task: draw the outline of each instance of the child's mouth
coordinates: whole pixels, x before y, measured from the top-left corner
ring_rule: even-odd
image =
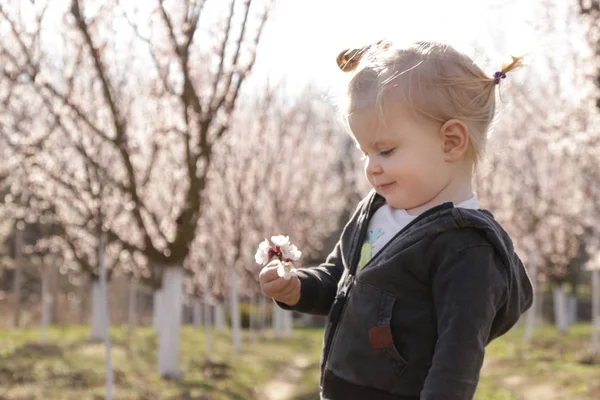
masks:
[[[381,184],[380,183],[379,188],[383,190],[390,187],[396,183],[394,182],[389,182],[391,183]]]

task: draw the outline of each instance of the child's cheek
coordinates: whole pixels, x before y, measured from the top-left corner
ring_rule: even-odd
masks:
[[[405,163],[406,159],[405,161],[399,154],[395,152],[394,154],[388,157],[384,160],[382,161],[382,165],[384,168],[396,170],[401,169]]]

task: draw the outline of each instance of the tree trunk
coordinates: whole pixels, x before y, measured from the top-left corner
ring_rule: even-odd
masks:
[[[129,333],[132,333],[134,328],[137,324],[137,296],[138,298],[137,283],[131,278],[129,282],[128,305],[128,325]]]
[[[59,278],[59,270],[60,266],[56,263],[56,258],[53,258],[50,268],[49,290],[51,298],[51,303],[49,320],[49,324],[51,325],[60,323],[59,316]]]
[[[283,333],[285,337],[290,337],[292,336],[293,328],[293,315],[292,311],[290,311],[282,310],[283,318]]]
[[[87,323],[88,304],[87,299],[91,290],[93,296],[93,280],[87,275],[83,275],[81,282],[77,289],[79,302],[78,304],[79,308],[79,312],[78,319],[81,326]]]
[[[215,311],[214,309],[215,315],[215,327],[216,331],[220,333],[224,332],[225,328],[225,314],[224,307],[222,302],[217,302],[215,306]]]
[[[264,332],[266,324],[266,296],[262,295],[260,295],[259,304],[259,327],[261,334],[261,336],[264,335]]]
[[[20,225],[25,225],[20,220],[17,224],[15,232],[15,260],[14,281],[14,285],[13,285],[15,302],[14,309],[14,318],[13,323],[14,327],[20,327],[21,313],[21,293],[23,277],[23,260],[22,256],[23,234],[24,226],[20,230]]]
[[[281,317],[281,313],[282,309],[276,304],[274,302],[272,306],[273,308],[272,322],[273,330],[273,334],[275,338],[277,338],[281,337],[282,330]]]
[[[192,300],[193,304],[193,324],[195,328],[201,328],[203,323],[203,319],[202,310],[203,306],[202,301],[200,298],[195,298]]]
[[[101,314],[104,330],[103,332],[105,343],[106,373],[106,400],[113,400],[114,383],[113,385],[114,379],[112,366],[111,349],[110,324],[108,301],[108,290],[106,273],[104,241],[101,234],[99,237],[99,247],[98,252],[100,280],[99,284],[102,296],[101,309]]]
[[[161,320],[163,309],[162,304],[163,296],[163,292],[164,287],[157,290],[153,293],[153,327],[156,333],[160,335]]]
[[[592,277],[592,319],[593,323],[592,336],[591,351],[592,355],[597,356],[599,351],[600,331],[600,270],[597,266],[591,271]]]
[[[231,275],[230,288],[230,295],[231,309],[230,307],[231,317],[232,335],[234,351],[240,353],[242,346],[241,318],[239,307],[238,284],[238,277],[237,272],[234,268]]]
[[[537,310],[537,316],[536,321],[540,321],[538,322],[543,325],[544,323],[544,293],[541,289],[538,281],[538,285],[537,289],[538,293]]]
[[[567,296],[563,286],[554,287],[553,293],[555,322],[558,329],[561,333],[566,333],[568,329],[567,304]]]
[[[162,293],[160,301],[159,331],[158,366],[160,376],[164,378],[177,379],[181,378],[181,372],[179,363],[180,357],[180,334],[182,321],[184,280],[184,272],[182,267],[168,267],[164,271]]]
[[[104,325],[106,321],[103,315],[103,307],[104,301],[102,289],[100,281],[92,278],[91,287],[92,285],[91,318],[91,340],[104,340],[105,338],[106,327]]]
[[[567,297],[567,324],[570,325],[575,324],[577,321],[578,317],[577,313],[578,301],[576,294],[569,294]]]
[[[210,300],[208,288],[206,288],[204,292],[204,308],[203,312],[204,316],[205,336],[206,346],[206,359],[209,361],[212,355],[212,333],[210,305]]]
[[[532,283],[533,289],[533,302],[531,306],[526,315],[525,328],[525,339],[528,343],[532,340],[537,317],[538,299],[538,278],[537,280],[538,272],[538,264],[537,249],[532,252],[529,262],[529,268],[530,278]]]
[[[49,268],[43,261],[41,268],[42,287],[41,289],[42,293],[41,306],[41,330],[42,328],[41,337],[41,343],[47,343],[48,335],[48,328],[50,324],[50,320],[51,316],[53,299],[52,294],[50,288],[51,285],[50,280],[50,269],[52,266]]]
[[[257,339],[258,334],[257,319],[258,321],[257,310],[257,295],[250,295],[249,322],[249,335],[251,340],[254,341]]]

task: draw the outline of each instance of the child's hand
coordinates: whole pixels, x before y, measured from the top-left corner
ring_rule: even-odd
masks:
[[[278,275],[276,263],[270,263],[262,269],[259,275],[259,280],[262,292],[267,296],[271,297],[276,300],[289,306],[293,306],[299,303],[301,283],[298,277],[294,275],[290,279],[286,280]]]

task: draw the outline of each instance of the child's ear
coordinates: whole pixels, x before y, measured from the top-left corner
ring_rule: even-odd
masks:
[[[470,140],[468,128],[462,121],[455,119],[451,119],[442,125],[439,132],[442,143],[442,148],[445,160],[452,162],[460,159],[469,151]]]

